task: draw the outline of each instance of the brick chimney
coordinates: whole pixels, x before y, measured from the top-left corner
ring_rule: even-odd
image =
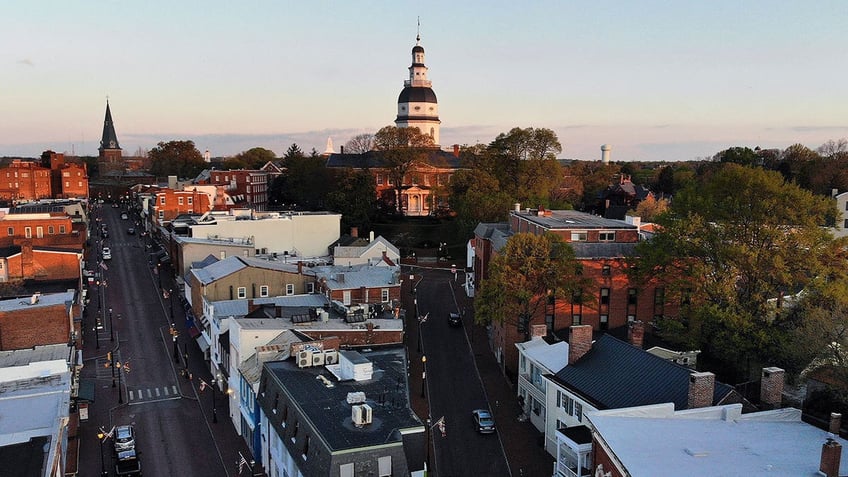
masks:
[[[302,275],[303,269],[303,263],[302,261],[298,261],[298,265],[297,270],[299,275]]]
[[[819,472],[826,477],[839,477],[839,472],[841,461],[841,456],[842,448],[841,444],[832,438],[829,438],[822,446],[821,458]]]
[[[459,157],[460,155],[460,147],[458,144],[454,144],[453,147],[453,154],[455,157]]]
[[[633,346],[641,349],[643,348],[644,330],[644,323],[638,320],[633,322],[629,325],[628,332],[628,340]]]
[[[535,324],[531,326],[531,339],[537,337],[544,337],[547,333],[547,325],[543,324]]]
[[[760,399],[761,407],[767,410],[780,408],[782,403],[782,394],[784,386],[784,378],[785,372],[783,369],[775,367],[767,367],[762,369],[761,380]]]
[[[350,232],[351,237],[358,238],[358,227],[351,227]]]
[[[841,423],[842,413],[830,413],[830,418],[829,427],[828,431],[833,434],[837,436],[840,434]]]
[[[713,402],[715,379],[715,375],[710,372],[695,372],[690,375],[689,383],[688,402],[688,409],[701,408],[711,406]]]
[[[592,344],[592,333],[593,329],[591,325],[578,325],[569,327],[569,354],[568,365],[573,364],[589,351],[591,350]]]

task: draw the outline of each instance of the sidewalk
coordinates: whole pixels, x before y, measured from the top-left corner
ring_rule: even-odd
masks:
[[[460,310],[465,310],[464,325],[488,399],[506,455],[512,477],[548,477],[553,474],[554,458],[546,452],[543,446],[543,436],[529,421],[519,422],[518,417],[521,412],[518,402],[515,386],[506,378],[489,347],[487,331],[485,327],[473,325],[473,299],[466,296],[461,280],[455,282],[449,268],[444,268],[445,280],[451,281]],[[409,288],[409,267],[405,265],[404,282],[402,292],[404,306],[407,311],[407,350],[417,347],[418,327],[413,323],[416,319],[414,300]],[[411,395],[413,409],[423,422],[429,414],[426,401],[413,391]],[[421,375],[421,363],[413,359],[410,363],[410,377]]]

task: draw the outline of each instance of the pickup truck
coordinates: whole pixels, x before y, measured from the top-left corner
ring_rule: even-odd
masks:
[[[115,472],[117,476],[138,477],[142,476],[141,469],[141,465],[135,450],[133,449],[118,452],[115,468]]]

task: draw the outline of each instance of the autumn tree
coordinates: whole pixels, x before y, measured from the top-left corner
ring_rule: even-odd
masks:
[[[400,197],[404,178],[416,161],[426,160],[427,150],[434,146],[433,140],[429,135],[421,133],[417,127],[402,127],[386,126],[376,133],[374,139],[374,145],[381,154],[381,158],[390,178],[394,183],[396,197]],[[398,199],[395,204],[397,213],[402,213],[402,203]]]
[[[663,198],[657,199],[650,193],[645,199],[639,202],[634,212],[636,216],[640,217],[643,222],[651,222],[657,219],[661,213],[665,213],[668,209],[670,204],[668,200]]]
[[[549,296],[571,296],[582,288],[583,282],[580,276],[580,263],[576,260],[572,247],[555,234],[540,234],[519,233],[512,236],[489,264],[488,276],[480,285],[480,292],[475,299],[475,320],[482,324],[493,322],[504,323],[517,326],[519,332],[524,333],[525,339],[529,339],[529,325],[532,319],[543,312]]]
[[[652,277],[667,281],[669,293],[691,301],[689,312],[680,317],[667,317],[659,323],[661,333],[668,338],[689,345],[699,346],[706,355],[718,361],[740,378],[745,379],[745,363],[752,359],[765,361],[774,357],[766,354],[780,347],[775,345],[787,332],[774,321],[774,300],[788,292],[796,292],[808,286],[813,278],[827,273],[830,235],[822,226],[836,211],[830,201],[784,181],[779,173],[725,162],[712,170],[697,183],[678,193],[668,212],[658,218],[659,229],[652,240],[639,243],[635,260],[629,269],[637,281]]]
[[[151,162],[151,173],[156,176],[162,177],[164,176],[175,175],[179,178],[193,178],[203,170],[207,165],[203,158],[202,154],[197,150],[193,141],[187,140],[176,141],[160,142],[155,147],[149,151],[148,156]]]
[[[375,138],[374,134],[366,133],[359,134],[348,140],[344,147],[346,153],[360,154],[371,151],[375,148]]]

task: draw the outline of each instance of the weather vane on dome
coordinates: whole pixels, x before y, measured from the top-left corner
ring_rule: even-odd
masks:
[[[418,16],[417,19],[417,33],[416,40],[417,44],[420,43],[420,16]]]

